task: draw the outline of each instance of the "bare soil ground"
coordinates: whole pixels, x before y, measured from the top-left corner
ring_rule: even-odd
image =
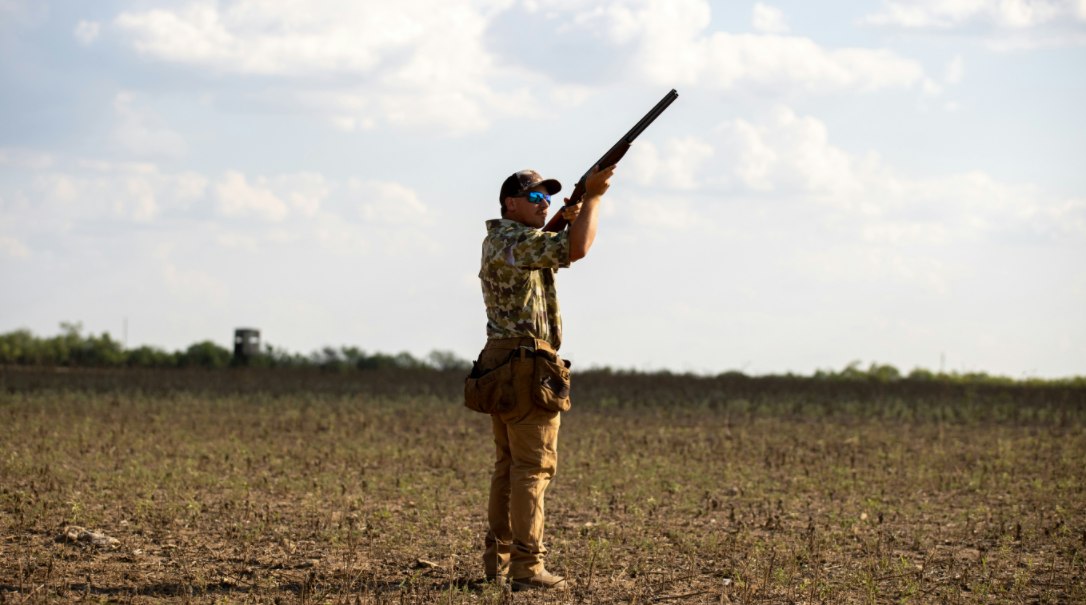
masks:
[[[488,418],[463,409],[456,396],[457,377],[426,373],[372,373],[365,376],[259,374],[0,372],[0,602],[566,603],[1086,603],[1086,406],[1082,392],[1021,393],[848,391],[836,394],[782,388],[677,377],[589,376],[575,386],[575,408],[562,419],[559,472],[548,493],[548,566],[572,581],[567,594],[514,593],[482,582],[481,551],[492,449]],[[97,545],[67,530],[76,525],[117,541]]]

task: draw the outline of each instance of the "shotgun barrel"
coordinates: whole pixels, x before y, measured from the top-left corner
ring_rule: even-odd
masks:
[[[586,192],[585,181],[588,175],[597,166],[601,170],[617,164],[629,149],[634,140],[656,120],[678,97],[676,90],[672,89],[639,121],[622,137],[595,163],[585,173],[578,181],[568,199],[567,206],[574,205],[580,202]],[[564,229],[568,223],[563,216],[560,208],[558,212],[544,227],[544,231],[558,232]]]

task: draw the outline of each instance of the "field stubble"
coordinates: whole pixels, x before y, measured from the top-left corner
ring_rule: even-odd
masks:
[[[1086,603],[1086,511],[1082,467],[1086,454],[1082,394],[1032,397],[1026,405],[1014,396],[901,398],[889,392],[868,400],[769,389],[765,398],[709,380],[587,375],[561,428],[559,471],[548,492],[548,566],[572,580],[568,595],[513,593],[481,583],[481,549],[492,448],[488,418],[464,410],[456,396],[457,376],[432,373],[370,373],[366,377],[312,374],[284,378],[283,373],[33,373],[5,371],[0,382],[0,602],[118,601],[368,603],[574,603]],[[99,547],[58,537],[73,524],[119,539],[116,547]]]

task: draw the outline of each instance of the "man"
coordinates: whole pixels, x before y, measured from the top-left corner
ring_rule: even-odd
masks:
[[[502,218],[486,221],[487,233],[482,246],[480,278],[487,315],[487,343],[477,362],[482,373],[502,366],[518,353],[541,351],[554,355],[562,343],[561,319],[554,283],[554,271],[586,256],[596,236],[599,199],[607,191],[614,167],[593,170],[586,179],[583,201],[564,210],[570,229],[556,233],[543,231],[551,196],[560,192],[561,183],[528,169],[509,176],[502,184],[499,197]],[[488,580],[502,582],[511,577],[513,589],[568,589],[565,579],[546,570],[544,563],[544,493],[557,468],[557,438],[561,412],[547,410],[533,403],[531,389],[540,387],[533,383],[528,364],[519,364],[510,389],[513,393],[512,409],[491,416],[497,456],[491,482],[488,510],[489,530],[485,539],[484,568]]]

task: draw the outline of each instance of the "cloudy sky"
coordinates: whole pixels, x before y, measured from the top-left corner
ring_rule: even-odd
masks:
[[[865,2],[650,0],[303,1],[299,0],[0,0],[0,332],[26,327],[40,335],[56,334],[60,321],[81,321],[87,330],[173,350],[206,338],[228,345],[237,326],[255,326],[270,344],[303,353],[328,345],[421,355],[440,348],[471,358],[483,344],[485,319],[477,275],[484,220],[496,216],[499,184],[510,172],[531,167],[570,185],[671,87],[681,97],[638,141],[616,173],[592,253],[558,278],[567,334],[563,352],[577,364],[700,372],[807,373],[852,362],[1050,378],[1086,371],[1086,0],[888,0]]]

